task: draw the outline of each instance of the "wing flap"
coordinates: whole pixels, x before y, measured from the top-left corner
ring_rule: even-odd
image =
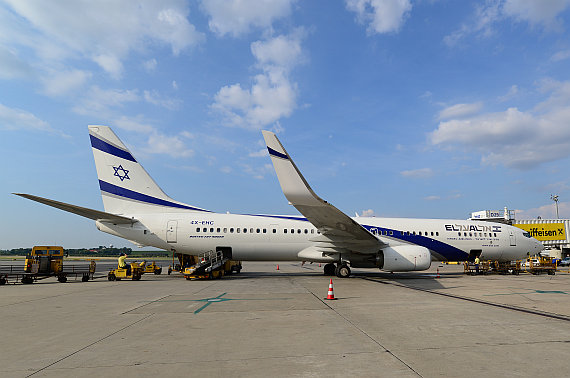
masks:
[[[108,213],[96,210],[65,203],[33,195],[20,193],[13,193],[13,194],[50,206],[91,219],[98,221],[119,224],[132,224],[138,221],[135,219]]]

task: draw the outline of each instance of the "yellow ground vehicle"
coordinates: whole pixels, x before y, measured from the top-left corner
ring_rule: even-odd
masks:
[[[241,269],[241,262],[237,261],[231,260],[224,255],[223,251],[219,250],[220,251],[208,251],[193,259],[194,264],[183,269],[182,273],[187,280],[196,279],[206,279],[221,278],[226,274],[230,274],[233,272],[239,273]]]
[[[34,246],[30,254],[26,255],[25,264],[25,273],[40,273],[45,274],[50,273],[57,274],[63,270],[63,265],[64,249],[60,246]]]
[[[108,272],[108,280],[111,281],[116,281],[114,280],[120,281],[121,279],[125,279],[140,280],[144,271],[144,265],[136,263],[135,261],[130,264],[130,271],[126,268],[122,268],[118,267]]]
[[[19,281],[24,284],[29,284],[39,280],[55,276],[62,283],[66,282],[69,276],[81,277],[83,282],[93,279],[96,267],[95,261],[91,261],[89,264],[81,263],[75,264],[63,263],[65,253],[63,247],[59,246],[34,246],[29,254],[25,257],[24,267],[12,265],[4,265],[0,267],[0,285],[6,284],[10,280]]]
[[[147,265],[145,260],[144,262],[140,265],[144,267],[143,273],[153,273],[156,275],[160,275],[162,271],[162,267],[157,265],[156,264],[154,261],[151,263]]]

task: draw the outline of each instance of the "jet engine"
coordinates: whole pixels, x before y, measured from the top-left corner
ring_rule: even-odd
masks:
[[[401,246],[396,246],[384,248],[380,253],[380,262],[378,265],[380,269],[387,271],[416,271],[427,270],[431,265],[431,255],[428,249],[424,247],[415,245],[399,245]]]

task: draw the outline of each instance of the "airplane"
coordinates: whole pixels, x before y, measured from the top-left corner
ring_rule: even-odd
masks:
[[[165,194],[109,126],[88,126],[105,212],[23,193],[13,193],[19,196],[94,220],[99,230],[128,240],[140,246],[151,246],[184,255],[196,256],[208,250],[221,251],[226,258],[244,261],[303,261],[324,263],[324,274],[343,278],[351,276],[351,268],[374,268],[389,272],[420,271],[429,269],[432,261],[464,261],[473,259],[508,261],[525,258],[542,250],[542,244],[525,231],[509,225],[483,221],[365,217],[350,217],[315,194],[275,134],[269,131],[262,131],[269,154],[285,197],[302,215],[264,215],[217,213],[175,200]]]

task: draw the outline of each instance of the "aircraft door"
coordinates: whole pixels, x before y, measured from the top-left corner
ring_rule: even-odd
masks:
[[[516,237],[515,233],[511,230],[509,231],[510,245],[511,246],[516,246]]]
[[[177,221],[175,220],[171,220],[167,222],[167,226],[166,235],[167,243],[176,243],[177,241]]]

